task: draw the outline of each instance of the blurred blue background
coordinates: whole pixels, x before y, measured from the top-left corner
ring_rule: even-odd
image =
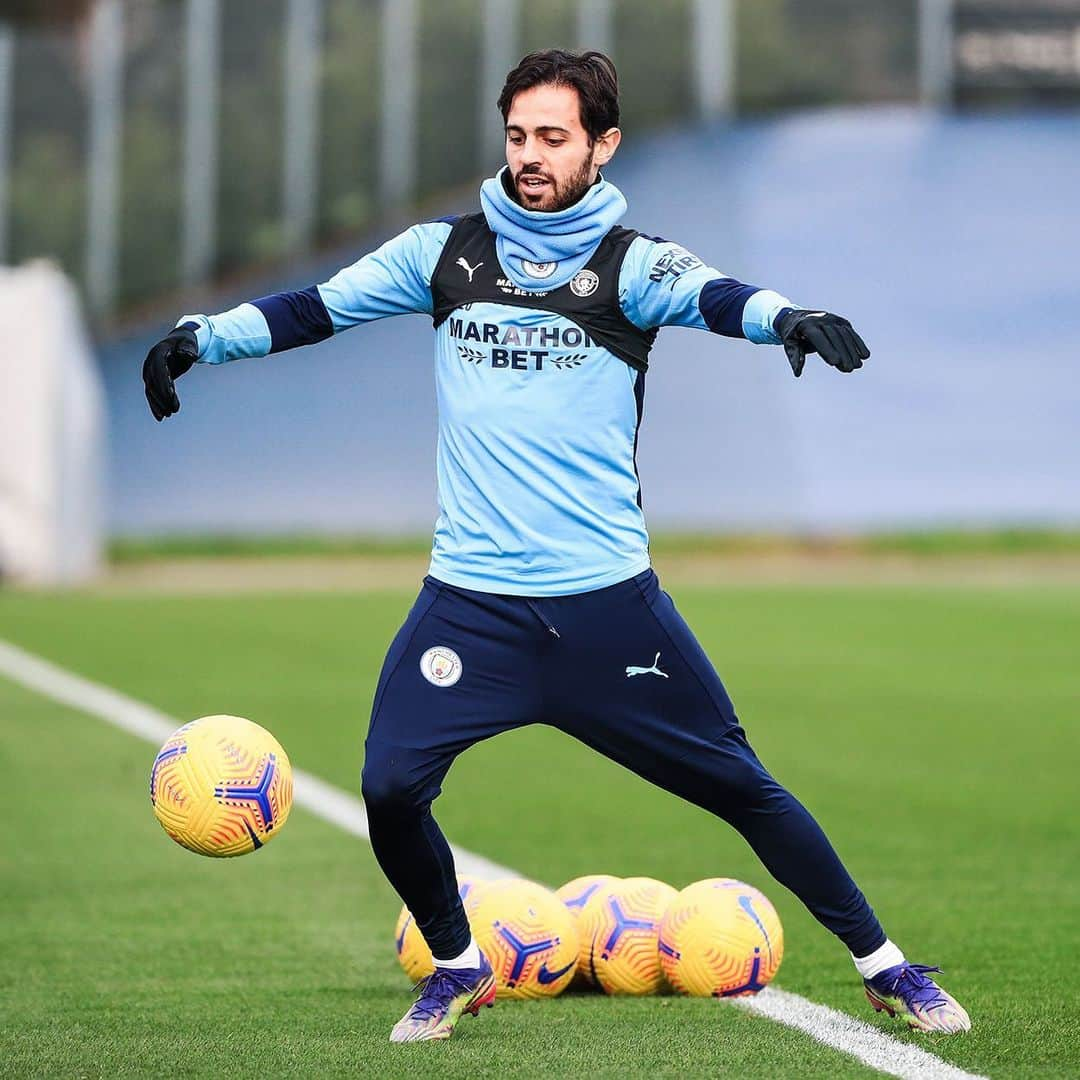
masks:
[[[607,174],[629,197],[628,225],[681,242],[723,272],[849,316],[874,350],[867,369],[846,379],[814,362],[796,383],[780,350],[670,328],[661,334],[649,374],[639,460],[646,511],[653,527],[830,532],[937,526],[1074,525],[1080,521],[1080,351],[1065,322],[1080,293],[1080,74],[1052,44],[1080,31],[1080,4],[973,2],[586,2],[534,8],[511,1],[302,3],[279,0],[102,1],[0,23],[0,95],[7,109],[0,252],[14,262],[49,254],[80,281],[96,330],[108,404],[108,529],[115,534],[304,531],[422,533],[434,522],[434,402],[429,321],[418,316],[367,326],[305,350],[186,375],[180,416],[158,426],[146,410],[139,373],[144,352],[183,312],[220,310],[257,294],[319,282],[410,222],[475,207],[477,181],[499,164],[499,119],[493,103],[506,70],[531,47],[594,45],[612,51],[623,81],[624,145]],[[1026,33],[1046,48],[1009,48]]]

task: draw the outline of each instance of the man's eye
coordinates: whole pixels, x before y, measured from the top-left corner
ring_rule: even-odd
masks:
[[[548,140],[548,144],[553,147],[557,147],[564,144],[565,140]]]

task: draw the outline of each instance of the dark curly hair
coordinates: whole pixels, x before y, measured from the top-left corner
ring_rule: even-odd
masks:
[[[540,85],[567,86],[578,93],[581,123],[592,142],[605,132],[619,124],[618,78],[613,61],[599,50],[575,53],[559,49],[550,49],[532,53],[524,57],[508,75],[497,103],[505,124],[514,98],[518,93]]]

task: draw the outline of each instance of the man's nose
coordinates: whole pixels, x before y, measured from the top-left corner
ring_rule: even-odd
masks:
[[[534,140],[527,138],[523,147],[522,162],[524,167],[538,166],[542,163],[542,158],[539,140]]]

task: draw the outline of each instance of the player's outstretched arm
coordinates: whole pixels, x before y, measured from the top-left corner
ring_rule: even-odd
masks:
[[[258,357],[318,342],[348,328],[390,316],[414,313],[432,313],[431,277],[452,225],[447,220],[415,225],[323,283],[303,290],[279,293],[259,298],[217,315],[183,315],[175,329],[150,349],[143,366],[144,389],[152,413],[159,422],[181,408],[174,381],[197,363],[216,365],[244,357]]]
[[[736,280],[703,263],[699,258],[672,242],[640,236],[633,241],[624,260],[620,276],[620,299],[625,315],[642,330],[668,325],[693,327],[762,344],[783,345],[794,375],[800,377],[808,354],[817,352],[827,364],[847,374],[859,368],[871,352],[847,319],[824,311],[800,308],[781,294]]]

